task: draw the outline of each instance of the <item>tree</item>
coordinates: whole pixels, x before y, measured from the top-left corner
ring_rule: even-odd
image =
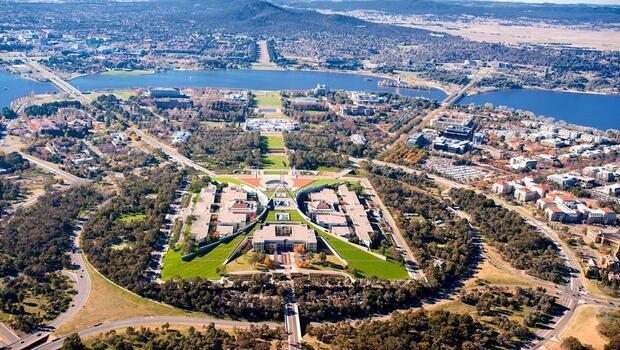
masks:
[[[564,350],[593,350],[592,346],[587,345],[583,345],[579,340],[574,337],[570,336],[572,337],[565,338],[562,342],[561,347]]]
[[[321,265],[325,265],[327,258],[326,254],[324,252],[320,252],[319,255],[319,261]]]
[[[7,119],[14,119],[18,117],[18,115],[15,111],[8,107],[4,107],[1,114],[2,116],[3,117]]]
[[[81,339],[78,335],[77,333],[73,333],[66,337],[61,348],[61,350],[85,350],[86,348],[84,344],[82,343]]]

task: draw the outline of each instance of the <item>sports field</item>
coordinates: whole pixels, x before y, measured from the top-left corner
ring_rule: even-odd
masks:
[[[219,244],[213,249],[202,256],[198,256],[188,262],[182,260],[183,253],[179,248],[178,252],[171,248],[166,254],[163,260],[163,268],[161,272],[161,280],[167,280],[176,277],[184,279],[189,279],[195,277],[200,277],[206,279],[217,279],[221,276],[215,270],[221,266],[226,258],[231,254],[234,249],[241,241],[245,235],[240,234],[229,242]]]
[[[281,98],[279,92],[256,92],[254,95],[254,99],[255,99],[258,107],[282,107]]]

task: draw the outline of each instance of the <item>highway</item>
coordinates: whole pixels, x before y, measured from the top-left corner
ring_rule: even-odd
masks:
[[[79,239],[82,227],[82,222],[80,222],[74,234],[74,248],[70,254],[71,262],[79,268],[72,270],[65,273],[76,283],[72,286],[75,292],[72,302],[67,310],[51,322],[43,329],[17,340],[8,347],[13,350],[28,349],[30,344],[38,343],[44,337],[48,337],[54,330],[65,323],[79,312],[86,303],[90,294],[92,288],[91,279],[86,269],[84,260],[79,247]]]
[[[37,71],[45,78],[55,85],[70,96],[83,103],[89,104],[92,101],[81,92],[81,91],[65,81],[39,63],[26,56],[22,56],[24,63],[33,69]]]
[[[491,199],[497,204],[520,215],[528,222],[534,226],[542,233],[554,242],[558,250],[558,254],[565,262],[570,272],[567,285],[559,286],[545,282],[551,290],[555,285],[558,293],[559,303],[566,308],[565,312],[561,315],[554,317],[549,329],[542,329],[537,332],[538,339],[531,344],[533,349],[543,349],[546,342],[552,339],[559,341],[559,336],[570,323],[578,306],[585,304],[591,304],[607,306],[620,304],[620,299],[594,296],[585,290],[585,277],[582,272],[578,259],[565,243],[560,239],[557,233],[522,207],[511,204],[499,197],[490,195],[468,185],[462,184],[430,173],[426,173],[428,177],[449,188],[455,188],[470,189]],[[417,170],[391,163],[373,160],[373,163],[403,170],[411,173],[422,174]],[[540,280],[528,275],[529,279],[536,280],[540,285]],[[355,162],[359,162],[359,159],[351,159]]]

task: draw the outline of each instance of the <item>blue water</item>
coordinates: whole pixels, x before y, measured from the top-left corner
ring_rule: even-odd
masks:
[[[479,105],[490,103],[496,106],[501,105],[525,110],[533,112],[537,115],[542,115],[575,124],[593,127],[604,130],[609,129],[620,129],[620,95],[604,95],[577,93],[559,92],[544,90],[514,89],[510,90],[502,90],[464,97],[458,104],[466,104],[473,103]]]
[[[379,78],[360,75],[307,71],[263,71],[241,70],[222,70],[218,71],[169,71],[148,75],[120,75],[116,76],[98,75],[86,76],[75,79],[69,82],[83,91],[110,89],[159,87],[169,86],[178,87],[192,87],[237,88],[261,90],[283,90],[310,89],[319,84],[328,84],[329,88],[360,91],[381,91],[394,92],[407,96],[418,96],[441,101],[446,95],[439,89],[424,90],[384,88],[376,86]],[[458,103],[463,104],[475,103],[480,105],[489,103],[527,110],[542,115],[571,123],[603,129],[620,129],[620,95],[606,95],[584,94],[538,90],[517,89],[496,91],[465,97]],[[0,107],[8,106],[13,99],[33,92],[38,93],[57,91],[50,83],[40,83],[20,78],[5,72],[0,72]]]
[[[44,82],[37,82],[27,79],[21,78],[15,75],[0,70],[0,108],[10,105],[13,100],[19,97],[25,96],[31,93],[37,94],[56,91],[55,87],[50,83]]]
[[[169,87],[198,87],[235,88],[259,90],[302,90],[314,88],[318,84],[326,84],[332,89],[339,89],[355,91],[385,91],[413,97],[417,96],[431,99],[442,100],[446,95],[440,90],[434,89],[428,90],[406,89],[383,88],[377,85],[380,78],[351,74],[308,71],[267,71],[245,70],[218,70],[214,71],[167,71],[155,74],[145,75],[120,75],[116,76],[96,75],[86,76],[74,79],[70,83],[83,91],[107,89]]]

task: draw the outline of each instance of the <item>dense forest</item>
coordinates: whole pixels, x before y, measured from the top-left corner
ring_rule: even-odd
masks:
[[[498,345],[495,340],[495,333],[492,329],[481,324],[468,315],[455,314],[444,311],[429,312],[422,310],[399,313],[394,313],[388,321],[364,321],[358,325],[354,326],[350,323],[344,322],[308,327],[308,333],[322,342],[335,349],[360,350],[391,350],[454,349],[472,350],[477,349],[484,350],[494,348]]]
[[[78,101],[60,101],[54,102],[45,103],[41,105],[36,105],[30,106],[25,108],[24,112],[29,116],[50,116],[57,113],[60,108],[71,107],[80,108],[82,104]]]
[[[247,349],[266,350],[273,349],[273,345],[279,349],[283,346],[286,338],[283,328],[271,329],[267,326],[252,326],[248,329],[235,329],[231,332],[216,328],[213,323],[198,329],[191,327],[185,332],[178,331],[166,324],[154,329],[142,327],[138,329],[130,327],[124,332],[111,331],[98,336],[86,347],[77,334],[72,334],[65,339],[62,350],[111,349],[146,349],[169,350],[187,349],[234,350]]]
[[[1,223],[0,230],[0,296],[0,311],[13,315],[12,326],[25,331],[30,331],[45,321],[53,318],[66,309],[70,301],[70,286],[65,277],[60,275],[60,270],[73,267],[67,253],[73,246],[71,238],[75,221],[83,211],[93,207],[103,198],[90,187],[78,187],[62,192],[49,194],[43,197],[34,205],[25,209],[20,209],[7,221]],[[26,311],[24,300],[27,298],[41,301]]]
[[[366,145],[356,145],[351,142],[348,136],[341,133],[337,133],[332,127],[320,129],[304,129],[298,132],[284,132],[284,138],[286,147],[293,152],[289,153],[290,164],[298,169],[303,169],[314,170],[321,166],[332,167],[330,166],[345,167],[348,165],[348,160],[349,156],[363,156]]]
[[[0,153],[0,169],[2,173],[13,173],[17,171],[22,171],[27,169],[30,167],[30,163],[17,152],[12,152],[7,154],[3,153]],[[8,205],[7,201],[15,200],[20,196],[21,190],[17,181],[10,179],[0,178],[0,212],[3,212]]]
[[[233,127],[221,128],[209,128],[201,125],[179,149],[180,153],[198,162],[205,163],[209,166],[221,168],[232,167],[241,167],[244,165],[255,168],[261,166],[261,153],[264,149],[265,145],[260,142],[260,136],[258,132],[249,132]]]
[[[140,176],[131,176],[121,183],[117,196],[86,223],[83,232],[83,248],[92,264],[102,273],[115,282],[143,296],[169,304],[179,308],[225,317],[240,319],[261,320],[282,319],[284,286],[272,282],[268,276],[257,275],[245,281],[238,281],[224,285],[197,278],[192,280],[171,280],[161,284],[151,280],[145,276],[145,272],[151,261],[150,253],[163,243],[163,237],[159,232],[162,226],[182,177],[182,173],[171,166],[146,171]],[[134,217],[134,220],[122,220],[122,218]]]
[[[499,206],[492,200],[488,199],[483,195],[477,194],[473,191],[469,190],[452,189],[449,194],[456,204],[471,215],[481,234],[488,240],[489,244],[498,250],[506,260],[510,262],[516,268],[525,270],[530,275],[558,283],[563,283],[566,272],[566,267],[557,252],[552,241],[539,232],[531,225],[527,223],[516,213]]]
[[[468,224],[465,220],[454,221],[450,212],[446,210],[446,205],[433,197],[423,188],[415,188],[405,182],[371,174],[369,180],[383,201],[391,210],[398,226],[415,255],[417,262],[423,270],[428,281],[434,287],[445,286],[456,282],[459,278],[468,273],[472,262],[477,252]],[[418,180],[418,184],[426,183],[428,179]],[[400,176],[404,180],[409,177]]]

